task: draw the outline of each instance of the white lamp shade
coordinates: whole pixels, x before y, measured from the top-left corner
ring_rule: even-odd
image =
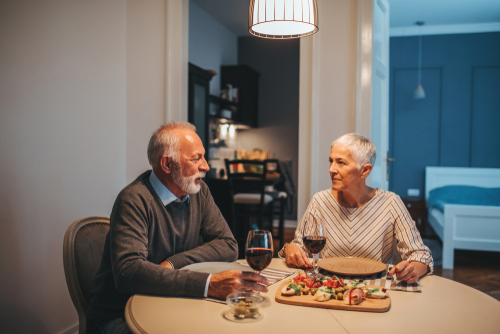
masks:
[[[426,97],[424,89],[422,85],[417,85],[417,86],[414,93],[414,98],[417,99],[422,99]]]
[[[318,14],[316,0],[251,0],[249,10],[249,32],[254,35],[259,37],[279,39],[296,38],[307,36],[313,34],[318,31]]]

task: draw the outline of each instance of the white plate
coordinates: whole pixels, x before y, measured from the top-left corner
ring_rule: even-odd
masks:
[[[188,270],[212,274],[218,273],[229,270],[233,270],[246,271],[253,272],[253,269],[248,266],[236,263],[218,262],[203,262],[201,263],[197,263],[186,266],[180,269],[184,270]]]

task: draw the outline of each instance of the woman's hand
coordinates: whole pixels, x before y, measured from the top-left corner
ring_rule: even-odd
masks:
[[[288,265],[291,265],[300,268],[310,268],[313,266],[312,265],[309,261],[305,253],[296,245],[292,243],[287,245],[285,249],[286,261]]]
[[[421,262],[415,261],[407,262],[409,261],[402,261],[390,270],[389,275],[393,275],[396,274],[396,277],[400,278],[404,281],[410,284],[417,282],[419,278],[428,272],[428,266]]]

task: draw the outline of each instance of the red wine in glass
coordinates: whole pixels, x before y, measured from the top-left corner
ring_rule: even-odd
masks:
[[[272,249],[258,248],[250,248],[245,251],[247,262],[251,268],[258,272],[259,272],[268,267],[273,257]]]
[[[271,232],[262,230],[253,230],[249,232],[245,248],[245,254],[247,262],[252,269],[258,274],[263,270],[268,267],[272,259],[274,251],[273,246],[273,241]],[[271,300],[267,297],[261,296],[267,303]],[[257,291],[255,294],[259,294]]]
[[[326,244],[326,237],[320,236],[304,236],[303,238],[303,242],[305,247],[309,253],[313,254],[317,254],[321,252],[325,246]]]
[[[302,240],[305,248],[313,257],[313,266],[314,274],[318,274],[318,270],[316,266],[316,255],[322,251],[326,244],[326,238],[323,233],[323,227],[321,221],[316,220],[314,217],[309,217],[311,218],[305,220],[302,232],[303,238]]]

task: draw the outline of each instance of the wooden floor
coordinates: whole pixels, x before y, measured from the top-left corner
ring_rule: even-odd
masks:
[[[483,252],[475,251],[455,250],[455,263],[453,271],[440,268],[435,268],[434,275],[444,277],[471,287],[483,292],[500,301],[500,252]],[[285,228],[284,242],[287,243],[294,239],[295,228]],[[279,249],[279,241],[275,240],[275,257]],[[275,229],[275,236],[277,234]]]
[[[444,277],[474,288],[487,294],[500,301],[500,252],[494,252],[471,251],[461,250],[456,250],[455,254],[454,269],[450,270],[440,268],[436,268],[434,272],[435,275]]]

